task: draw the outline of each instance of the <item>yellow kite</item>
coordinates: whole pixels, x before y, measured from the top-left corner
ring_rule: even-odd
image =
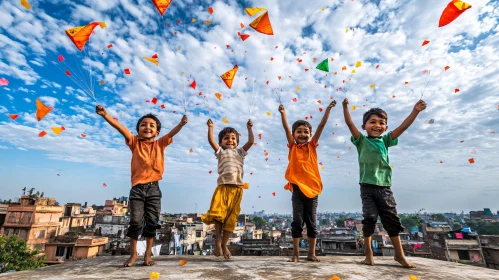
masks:
[[[252,16],[261,12],[261,11],[265,11],[267,9],[265,8],[245,8],[245,10],[249,16]]]
[[[234,78],[238,69],[238,68],[237,64],[234,68],[226,72],[222,75],[220,76],[229,89],[231,89],[233,81]]]

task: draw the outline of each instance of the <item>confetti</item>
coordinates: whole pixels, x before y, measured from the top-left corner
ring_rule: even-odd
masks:
[[[328,280],[341,280],[340,277],[339,277],[335,275],[333,277]]]
[[[149,275],[149,279],[159,279],[160,277],[160,273],[158,272],[151,272],[150,277]]]
[[[7,79],[3,78],[0,78],[0,86],[8,86],[9,83]]]
[[[457,88],[453,91],[456,93],[460,91],[459,88]]]
[[[190,147],[189,153],[193,153],[193,149],[191,148]]]
[[[8,115],[12,120],[16,120],[18,117],[18,115],[16,114],[8,114]]]
[[[86,138],[87,135],[82,133],[80,134],[82,138]]]
[[[297,102],[297,98],[293,98],[292,100],[293,102]]]
[[[356,110],[356,106],[354,105],[351,107],[352,111],[355,111]]]
[[[275,196],[276,196],[276,192],[272,192],[272,195]]]
[[[271,112],[267,111],[266,114],[268,116],[272,115],[271,114]]]
[[[450,70],[450,67],[449,66],[445,66],[444,68],[446,72],[449,68]]]
[[[127,68],[125,68],[124,71],[124,73],[128,75],[131,74],[130,70]]]
[[[408,278],[411,280],[418,280],[418,277],[417,277],[413,275],[410,275],[409,273]]]
[[[103,183],[103,187],[107,187],[107,184],[105,183]]]
[[[298,86],[296,89],[297,92],[301,90],[300,89]]]
[[[47,133],[48,132],[42,131],[41,131],[38,136],[40,137],[44,137]]]
[[[226,124],[230,123],[229,122],[226,118],[222,118],[222,122]]]
[[[422,46],[424,46],[430,43],[430,41],[428,40],[424,40],[422,44]]]
[[[209,7],[208,10],[209,13],[212,14],[213,14],[214,11],[212,7]]]
[[[101,80],[99,84],[100,85],[102,86],[105,82],[103,81],[105,80]]]
[[[179,262],[180,266],[182,266],[188,263],[187,262],[186,260],[180,260]]]
[[[153,104],[156,104],[158,100],[155,96],[151,101]]]
[[[31,9],[31,5],[29,4],[27,0],[20,0],[21,5],[28,10],[29,10]]]
[[[473,164],[475,162],[474,159],[475,158],[469,158],[468,160],[470,164]]]

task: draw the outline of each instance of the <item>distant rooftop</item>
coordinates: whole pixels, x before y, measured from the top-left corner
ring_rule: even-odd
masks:
[[[250,279],[329,279],[335,274],[343,280],[353,279],[357,280],[370,279],[401,279],[408,280],[408,274],[416,276],[422,280],[427,279],[446,280],[451,279],[490,280],[499,279],[499,271],[490,269],[454,263],[422,258],[408,258],[419,267],[415,269],[405,269],[396,264],[391,257],[375,257],[377,265],[373,267],[357,264],[364,257],[333,256],[329,257],[320,257],[321,263],[304,262],[298,263],[287,263],[287,257],[253,257],[249,256],[241,257],[235,256],[232,260],[226,261],[222,258],[217,258],[213,256],[162,256],[154,258],[158,265],[150,267],[141,266],[141,258],[134,267],[128,268],[121,267],[128,256],[108,256],[91,259],[69,262],[64,264],[46,267],[35,270],[21,272],[0,274],[0,279],[18,280],[25,279],[49,279],[53,280],[72,279],[149,279],[150,272],[160,272],[160,279],[237,279],[241,280]],[[178,265],[181,259],[189,262],[183,266]]]

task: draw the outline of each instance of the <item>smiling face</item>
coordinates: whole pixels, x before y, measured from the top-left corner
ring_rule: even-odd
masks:
[[[297,144],[303,144],[308,142],[311,136],[311,131],[308,127],[304,125],[301,125],[297,127],[293,134],[294,139]]]
[[[159,131],[157,129],[157,124],[155,120],[151,118],[145,118],[140,122],[138,131],[139,135],[140,138],[148,140],[154,139],[155,137],[159,135]]]
[[[367,133],[369,137],[378,137],[380,136],[388,129],[386,117],[384,118],[381,117],[375,114],[372,114],[367,121],[365,125],[362,125],[362,129],[366,130]]]
[[[238,144],[236,134],[232,132],[228,132],[230,133],[226,133],[222,138],[221,143],[219,143],[222,147],[224,149],[236,149],[236,148]]]

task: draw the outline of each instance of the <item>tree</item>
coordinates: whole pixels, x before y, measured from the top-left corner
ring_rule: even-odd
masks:
[[[431,219],[434,221],[441,222],[446,222],[447,220],[444,215],[440,213],[436,213],[431,215]]]
[[[329,221],[330,223],[329,219],[321,219],[320,224],[324,226],[325,226],[329,225]]]
[[[36,188],[31,188],[28,192],[28,196],[31,197],[35,189]]]
[[[45,257],[41,258],[34,257],[39,254],[39,250],[30,250],[25,241],[19,240],[15,234],[10,237],[4,236],[0,236],[0,264],[2,265],[0,269],[0,273],[5,272],[12,270],[18,271],[27,270],[33,269],[45,266],[43,263]]]
[[[458,230],[462,228],[462,227],[461,223],[457,222],[454,222],[452,226],[453,231],[454,230]]]
[[[44,197],[44,193],[43,191],[40,195],[40,198],[43,198]]]
[[[266,223],[266,222],[263,218],[256,216],[255,216],[252,221],[255,225],[257,230],[258,229],[261,229]]]
[[[419,228],[420,224],[421,226],[422,221],[419,217],[418,215],[410,215],[404,216],[406,215],[400,215],[401,224],[407,229],[410,230],[415,227]]]
[[[335,221],[338,228],[339,227],[343,227],[344,225],[344,221],[346,221],[342,218],[340,218]]]
[[[262,239],[269,239],[269,233],[267,232],[263,232],[262,237]]]

